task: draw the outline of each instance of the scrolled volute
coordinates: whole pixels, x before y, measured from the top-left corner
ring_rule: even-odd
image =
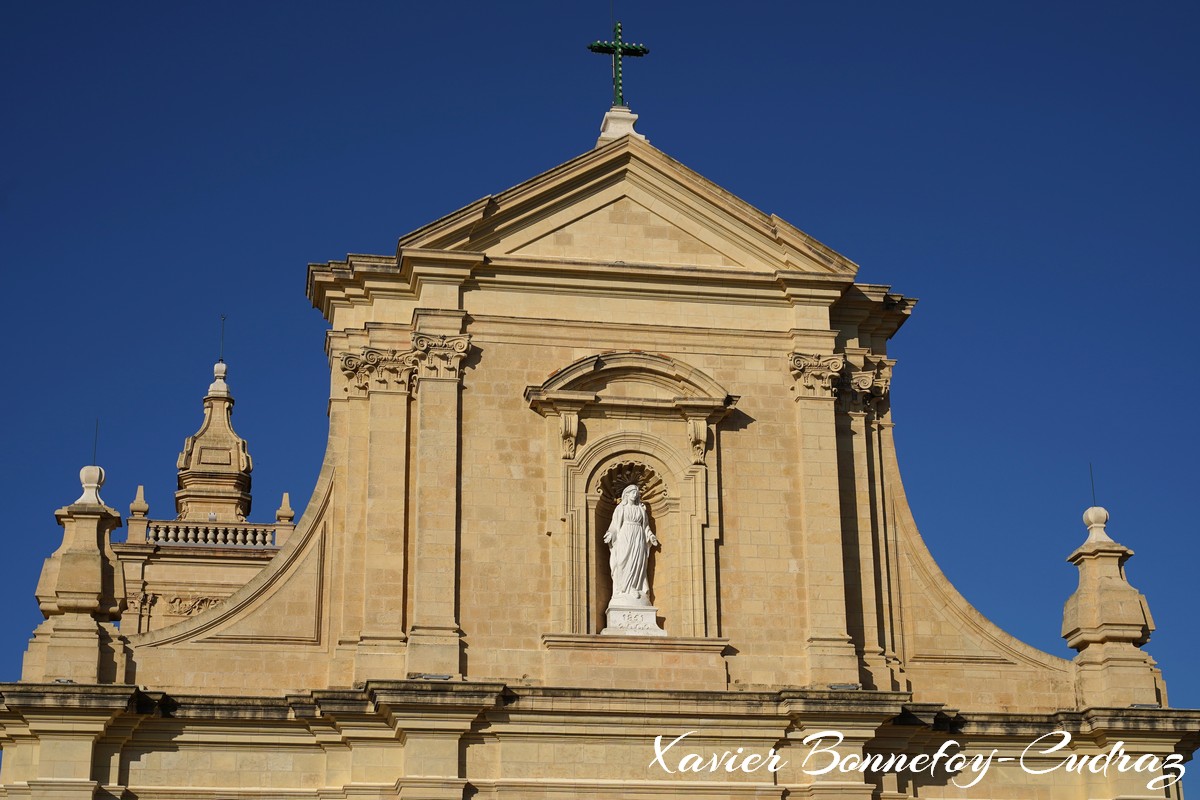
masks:
[[[800,396],[830,398],[834,396],[834,382],[845,366],[845,358],[840,355],[793,353],[788,358],[793,377],[797,382]]]

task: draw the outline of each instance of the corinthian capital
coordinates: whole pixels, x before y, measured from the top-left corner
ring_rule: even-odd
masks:
[[[364,394],[373,390],[408,393],[411,387],[412,377],[417,365],[414,350],[384,350],[364,347],[359,353],[342,353],[340,361],[340,370],[349,381],[343,391],[350,392],[355,389]]]
[[[422,379],[461,380],[461,363],[470,349],[470,336],[466,334],[454,336],[438,335],[434,336],[417,333],[413,337],[413,353],[417,363],[415,380],[418,384]]]
[[[828,398],[833,397],[834,380],[846,365],[842,355],[831,355],[792,353],[788,359],[793,377],[797,382],[798,396]]]
[[[356,391],[363,394],[373,391],[392,391],[406,394],[415,390],[418,382],[423,379],[459,380],[461,363],[469,350],[470,335],[448,336],[433,336],[414,333],[412,348],[407,350],[387,350],[365,347],[358,353],[343,353],[340,358],[340,370],[348,380],[345,392]]]

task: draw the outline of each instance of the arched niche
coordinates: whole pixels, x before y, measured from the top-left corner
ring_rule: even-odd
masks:
[[[651,591],[670,636],[718,637],[716,549],[720,526],[716,476],[720,467],[716,427],[738,400],[702,370],[666,356],[624,350],[583,357],[552,374],[542,385],[526,387],[525,396],[531,408],[547,419],[547,506],[559,518],[546,520],[551,536],[555,633],[599,634],[611,590],[606,551],[599,545],[605,531],[599,529],[605,499],[602,478],[624,463],[651,470],[662,482],[662,496],[649,506],[662,548],[655,555]]]
[[[651,605],[661,596],[669,602],[678,596],[678,498],[672,496],[659,472],[653,466],[638,459],[639,455],[630,453],[631,457],[605,462],[595,471],[587,498],[589,520],[594,523],[590,529],[599,535],[588,536],[593,545],[596,568],[591,572],[592,596],[599,600],[592,612],[592,622],[597,630],[604,626],[607,604],[612,595],[611,568],[605,569],[610,550],[603,541],[622,493],[630,485],[638,485],[641,501],[646,507],[650,525],[660,542],[660,552],[651,551],[648,562]],[[668,607],[659,607],[660,616],[665,620],[677,615]]]

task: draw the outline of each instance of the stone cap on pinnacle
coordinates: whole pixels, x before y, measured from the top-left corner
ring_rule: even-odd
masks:
[[[634,125],[639,117],[626,106],[613,106],[603,117],[600,135],[596,145],[598,147],[627,135],[633,136],[644,141],[649,141],[646,137],[634,130]]]
[[[231,417],[234,402],[225,378],[229,367],[222,360],[215,364],[213,370],[214,378],[203,401],[204,419],[197,433],[187,438],[177,461],[179,489],[176,493],[176,507],[179,520],[229,523],[244,521],[250,512],[251,500],[250,494],[252,463],[245,441],[232,428]]]
[[[1083,520],[1089,531],[1087,542],[1114,542],[1107,533],[1105,527],[1109,517],[1107,510],[1098,506],[1092,506],[1084,511]]]

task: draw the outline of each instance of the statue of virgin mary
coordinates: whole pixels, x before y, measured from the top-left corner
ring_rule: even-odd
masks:
[[[649,606],[647,566],[650,547],[660,545],[649,525],[649,519],[645,505],[640,502],[640,493],[637,484],[631,484],[623,490],[620,503],[614,508],[611,523],[602,541],[610,547],[609,563],[613,587],[612,603]]]

